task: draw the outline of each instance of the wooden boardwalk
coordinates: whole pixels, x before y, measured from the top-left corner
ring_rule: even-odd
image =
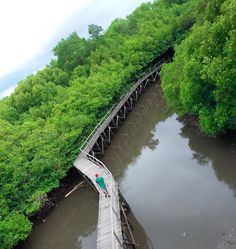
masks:
[[[166,59],[162,59],[149,70],[149,72],[140,79],[133,85],[128,93],[122,97],[120,103],[119,103],[111,108],[94,129],[80,148],[81,151],[73,165],[82,173],[85,178],[89,179],[93,186],[99,191],[95,182],[95,174],[97,173],[104,177],[105,181],[108,186],[108,190],[111,197],[109,198],[105,198],[104,194],[99,192],[99,205],[97,243],[97,249],[115,249],[128,248],[127,246],[131,245],[135,248],[137,248],[128,221],[126,221],[131,239],[127,240],[127,238],[123,239],[122,235],[121,212],[122,210],[122,216],[125,216],[124,210],[120,203],[118,190],[118,186],[111,173],[102,162],[97,159],[95,155],[103,155],[105,147],[110,144],[113,130],[118,128],[120,124],[127,116],[129,111],[131,111],[138,98],[149,84],[156,81],[159,75],[162,63],[169,62],[170,58]]]
[[[82,153],[77,159],[73,165],[89,179],[97,189],[99,191],[99,190],[95,181],[95,174],[97,173],[103,177],[107,186],[109,193],[112,196],[105,198],[103,193],[99,192],[99,204],[98,222],[97,245],[97,249],[118,249],[123,248],[122,230],[121,226],[120,211],[120,205],[118,191],[118,186],[109,170],[98,160],[89,155]]]

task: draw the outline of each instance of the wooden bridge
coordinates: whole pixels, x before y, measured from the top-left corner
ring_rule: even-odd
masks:
[[[162,63],[168,62],[170,59],[162,59],[149,70],[150,71],[135,83],[127,94],[121,97],[121,101],[117,105],[112,107],[106,115],[102,119],[94,129],[81,147],[81,152],[74,163],[74,165],[99,193],[99,205],[97,243],[97,249],[110,249],[133,248],[137,248],[134,240],[129,222],[124,211],[124,205],[128,209],[128,205],[120,193],[119,195],[118,186],[111,173],[103,163],[95,157],[103,155],[105,149],[110,143],[115,130],[119,127],[120,123],[125,119],[144,90],[151,82],[155,82],[159,76]],[[108,186],[108,191],[111,196],[110,198],[105,198],[104,194],[100,192],[95,181],[95,174],[97,173],[105,178],[105,182]],[[125,221],[121,222],[121,215]],[[122,227],[123,223],[125,224],[126,228]],[[125,228],[128,232],[124,233]]]

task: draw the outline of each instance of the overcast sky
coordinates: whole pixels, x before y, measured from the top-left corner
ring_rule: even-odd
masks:
[[[128,0],[124,1],[116,0],[5,0],[0,1],[0,2],[0,28],[1,32],[0,47],[0,98],[10,94],[14,89],[18,81],[24,78],[29,74],[34,72],[44,67],[52,58],[52,50],[59,40],[68,36],[71,32],[75,31],[81,36],[87,36],[87,26],[93,23],[102,26],[105,30],[114,18],[125,17],[143,2],[147,0]]]

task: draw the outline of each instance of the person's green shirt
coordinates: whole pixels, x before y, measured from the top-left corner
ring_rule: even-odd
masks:
[[[104,189],[106,186],[104,180],[104,178],[102,177],[97,177],[96,179],[96,183],[100,186],[99,187]]]

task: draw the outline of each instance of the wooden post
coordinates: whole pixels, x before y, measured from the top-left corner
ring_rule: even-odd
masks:
[[[118,129],[119,123],[119,116],[117,114],[116,119],[116,125]]]
[[[109,130],[108,128],[109,131],[109,135],[108,133],[109,139],[109,143],[111,140],[111,127],[109,125]]]
[[[110,141],[109,138],[107,137],[107,134],[105,133],[105,130],[102,132],[102,135],[104,135],[102,136],[104,141],[106,141],[107,142],[110,143]],[[103,136],[105,136],[103,137]],[[104,138],[105,137],[105,138]]]
[[[131,209],[128,203],[124,197],[119,190],[119,197],[121,202],[121,206],[122,204],[128,211],[128,213]]]
[[[135,93],[135,98],[137,102],[138,99],[138,93],[136,88]]]
[[[104,156],[104,140],[102,134],[101,136],[102,146],[101,144],[102,148],[102,153]]]
[[[131,237],[131,241],[125,242],[123,243],[126,244],[130,245],[135,249],[137,249],[137,245],[134,239],[133,234],[131,228],[129,224],[129,222],[126,215],[122,205],[120,205],[121,211],[124,217],[126,225],[127,225],[129,233]]]

